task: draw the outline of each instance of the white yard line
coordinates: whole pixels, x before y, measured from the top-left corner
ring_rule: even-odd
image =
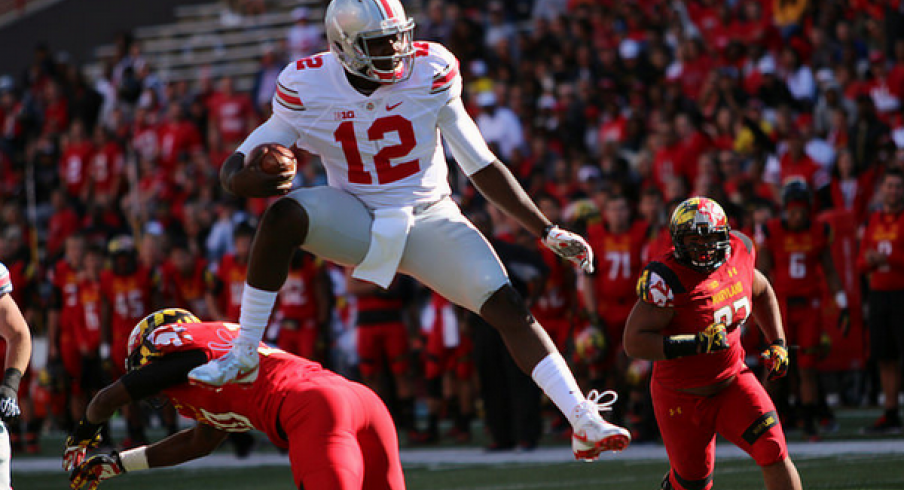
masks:
[[[568,446],[541,448],[527,452],[486,452],[479,448],[406,449],[401,451],[402,463],[407,467],[440,467],[454,465],[488,465],[565,463],[574,461]],[[844,455],[848,457],[856,455],[904,454],[904,440],[825,441],[816,443],[795,442],[789,444],[789,452],[793,458],[798,459]],[[256,453],[245,459],[239,459],[230,454],[216,454],[181,465],[177,468],[192,469],[279,466],[289,466],[288,457],[275,453]],[[626,461],[666,461],[666,453],[661,445],[644,444],[633,446],[619,454],[607,453],[600,457],[601,461],[617,460]],[[12,462],[12,473],[35,473],[61,471],[61,460],[57,458],[14,458]],[[717,445],[716,455],[718,459],[739,459],[748,457],[741,450],[728,443],[723,442]]]

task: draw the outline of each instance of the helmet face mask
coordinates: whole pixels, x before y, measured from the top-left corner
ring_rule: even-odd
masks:
[[[356,76],[375,82],[386,84],[397,83],[406,80],[411,76],[415,52],[412,38],[415,21],[406,15],[404,9],[398,0],[333,0],[328,7],[325,16],[326,31],[330,49],[346,70]]]
[[[704,197],[695,197],[684,201],[675,210],[671,218],[669,228],[675,250],[675,258],[681,263],[693,269],[706,273],[713,271],[725,263],[731,253],[730,240],[730,227],[724,212],[719,204],[712,200]]]

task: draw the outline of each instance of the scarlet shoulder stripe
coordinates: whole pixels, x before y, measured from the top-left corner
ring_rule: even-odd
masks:
[[[295,110],[304,110],[305,108],[300,98],[298,97],[297,92],[286,89],[283,85],[278,83],[275,95],[275,100],[287,108]]]
[[[434,93],[448,89],[452,84],[455,78],[459,73],[458,64],[457,59],[454,64],[450,64],[445,72],[439,74],[434,77],[431,89],[431,92]]]

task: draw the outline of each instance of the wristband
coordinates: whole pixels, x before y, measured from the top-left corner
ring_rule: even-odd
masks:
[[[663,351],[666,359],[672,359],[696,355],[698,352],[696,337],[693,335],[674,335],[663,337]]]
[[[772,345],[780,346],[780,347],[784,348],[786,347],[785,340],[781,338],[779,338],[772,341],[771,344]]]
[[[13,367],[5,369],[4,378],[2,384],[4,386],[6,386],[17,392],[19,388],[20,382],[23,375],[21,371],[16,368]]]
[[[120,452],[119,455],[124,472],[131,472],[145,470],[149,469],[149,465],[146,452],[147,450],[147,446],[141,446],[136,448]]]
[[[837,305],[839,309],[844,309],[848,307],[848,303],[847,299],[846,294],[843,290],[839,290],[835,295],[835,300]]]

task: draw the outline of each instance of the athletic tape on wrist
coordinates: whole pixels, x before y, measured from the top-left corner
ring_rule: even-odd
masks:
[[[141,446],[136,448],[124,451],[119,454],[123,469],[127,472],[131,472],[149,469],[149,465],[146,452],[148,446]]]

